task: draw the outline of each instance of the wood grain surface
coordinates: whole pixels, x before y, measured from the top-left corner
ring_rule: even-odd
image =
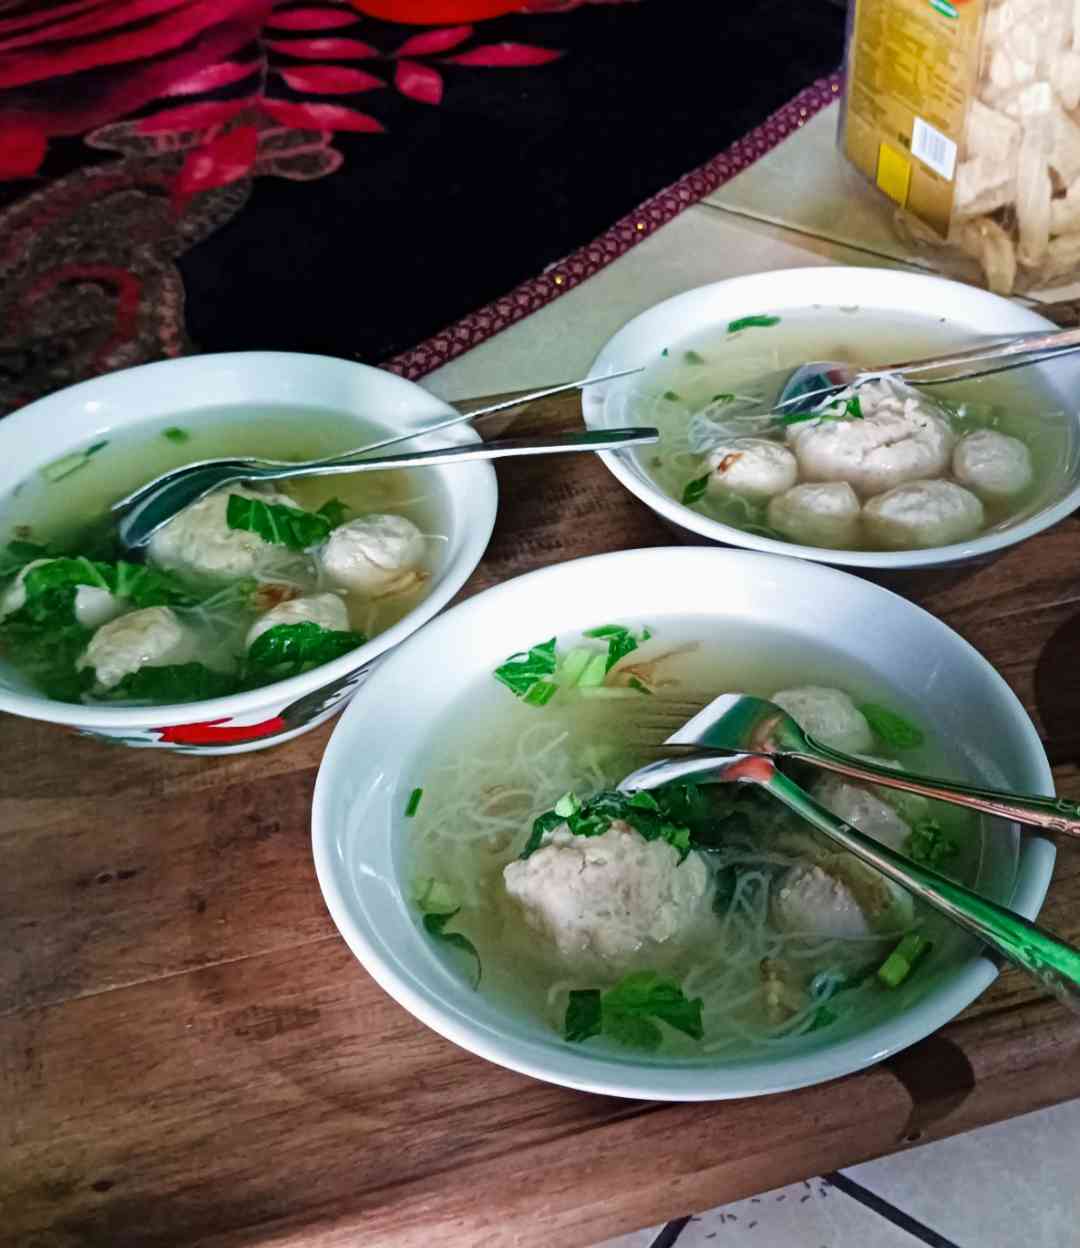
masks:
[[[949,1027],[887,1063],[835,1083],[768,1098],[702,1105],[643,1104],[545,1086],[474,1058],[422,1027],[375,985],[337,937],[319,897],[310,855],[308,813],[315,772],[332,724],[270,751],[225,758],[195,758],[105,745],[47,725],[0,716],[0,1072],[0,1245],[22,1248],[343,1247],[586,1246],[605,1237],[1080,1095],[1080,1023],[1011,971]],[[967,638],[1004,674],[1041,728],[1061,791],[1080,794],[1080,517],[1072,517],[993,563],[899,586]],[[500,515],[490,549],[462,596],[530,569],[580,555],[672,542],[668,532],[590,456],[500,464]],[[1080,943],[1080,845],[1063,842],[1042,922]],[[577,401],[552,398],[514,427],[557,429],[577,421]]]

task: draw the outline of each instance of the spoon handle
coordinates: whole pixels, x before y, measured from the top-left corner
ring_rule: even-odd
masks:
[[[591,377],[534,390],[510,392],[493,401],[486,399],[456,400],[454,404],[458,409],[457,414],[426,426],[380,439],[348,452],[315,463],[341,462],[468,422],[511,409],[542,398],[574,390],[580,390],[598,383],[617,379],[644,371],[642,366],[601,376]]]
[[[542,437],[523,437],[416,452],[375,457],[370,459],[286,466],[250,474],[245,479],[273,480],[297,477],[333,475],[400,468],[432,466],[448,463],[495,459],[506,457],[614,449],[657,442],[660,435],[655,428],[645,427],[626,428]]]
[[[947,781],[886,767],[833,750],[804,733],[805,750],[783,751],[787,757],[810,763],[854,779],[908,792],[1049,831],[1080,838],[1080,805],[1070,799],[1059,797],[1018,794],[958,781]]]
[[[1049,351],[1056,354],[1066,349],[1080,349],[1080,327],[1046,332],[1041,331],[1013,336],[938,357],[901,362],[873,370],[863,370],[860,375],[881,373],[905,377],[915,373],[966,364],[981,360],[991,360],[1024,354]]]
[[[933,871],[918,864],[860,832],[832,814],[771,764],[764,778],[765,768],[755,768],[752,780],[813,826],[972,934],[1003,959],[1032,975],[1070,1009],[1080,1015],[1080,951],[1014,912]]]

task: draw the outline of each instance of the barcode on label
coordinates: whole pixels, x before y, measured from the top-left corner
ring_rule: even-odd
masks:
[[[912,131],[911,151],[914,156],[947,180],[952,180],[955,168],[957,153],[957,145],[946,136],[920,118],[915,118]]]

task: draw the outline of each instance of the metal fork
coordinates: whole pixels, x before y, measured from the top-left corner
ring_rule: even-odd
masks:
[[[725,693],[710,701],[704,709],[700,704],[656,696],[635,716],[634,723],[642,743],[651,747],[681,728],[702,728],[696,736],[677,734],[690,744],[663,745],[655,748],[684,754],[710,747],[766,757],[780,757],[808,763],[856,780],[916,794],[1030,826],[1080,838],[1080,805],[1067,798],[1013,793],[975,784],[927,776],[886,766],[833,749],[804,732],[795,720],[777,704],[747,694]]]
[[[980,939],[992,952],[1035,978],[1073,1011],[1080,1014],[1080,951],[1025,918],[894,851],[839,819],[783,774],[769,757],[733,752],[725,756],[670,758],[642,767],[624,779],[618,789],[628,793],[654,789],[671,782],[751,783],[759,786],[835,842]]]

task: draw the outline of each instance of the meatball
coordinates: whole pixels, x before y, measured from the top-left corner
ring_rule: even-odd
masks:
[[[333,584],[372,596],[379,596],[399,592],[416,582],[424,552],[424,539],[417,526],[403,516],[392,514],[369,514],[350,521],[334,529],[320,553],[320,558],[326,578]]]
[[[886,549],[902,550],[940,546],[962,541],[975,536],[984,525],[985,517],[981,502],[974,494],[954,482],[943,480],[929,480],[907,483],[869,500],[862,511],[865,530],[876,544]]]
[[[818,865],[791,867],[781,879],[772,900],[771,910],[774,924],[786,932],[802,936],[810,942],[826,939],[863,939],[898,935],[913,922],[914,910],[911,896],[880,873],[848,853],[834,853]]]
[[[349,627],[348,610],[340,597],[332,593],[322,593],[289,600],[265,612],[251,626],[247,634],[245,643],[248,648],[263,634],[276,626],[310,622],[330,631],[347,631]]]
[[[813,796],[830,811],[849,824],[893,849],[901,850],[911,832],[909,825],[892,803],[883,798],[878,788],[856,782],[834,774],[825,774],[812,787]]]
[[[851,754],[865,753],[872,748],[873,738],[869,723],[847,694],[839,690],[812,686],[782,690],[772,695],[772,700],[794,718],[801,728],[823,744]]]
[[[229,528],[226,520],[229,496],[234,495],[300,510],[290,497],[277,493],[259,493],[240,486],[227,486],[186,507],[154,534],[149,543],[148,556],[151,562],[168,570],[204,579],[225,580],[249,576],[287,561],[294,553],[281,546],[266,542],[255,532]]]
[[[797,485],[772,499],[769,504],[767,516],[769,525],[787,538],[804,544],[835,549],[851,549],[858,540],[861,508],[858,497],[847,482]]]
[[[76,588],[74,603],[74,612],[77,622],[87,629],[95,629],[123,612],[127,607],[127,600],[119,598],[100,586],[81,585]],[[0,596],[0,621],[17,611],[25,604],[27,597],[25,580],[29,572],[55,561],[47,559],[39,559],[28,563]]]
[[[194,640],[171,609],[165,607],[149,607],[132,612],[105,624],[95,632],[77,665],[80,670],[88,667],[94,670],[98,684],[106,689],[114,687],[126,676],[146,666],[163,666],[191,661],[195,656]]]
[[[678,945],[700,916],[709,884],[705,862],[693,851],[681,864],[676,850],[664,840],[647,841],[624,821],[615,820],[602,836],[577,837],[564,826],[554,829],[543,846],[528,858],[510,863],[503,872],[506,892],[522,906],[528,923],[552,942],[569,965],[580,965],[583,958],[623,968],[633,964],[639,956],[646,966],[656,944]]]
[[[919,396],[886,381],[865,384],[857,392],[863,418],[843,419],[820,418],[791,425],[787,435],[798,462],[802,482],[846,481],[861,497],[870,497],[908,481],[938,476],[945,471],[956,439],[946,418]],[[836,402],[856,395],[845,392]]]
[[[751,500],[763,500],[788,489],[796,483],[798,467],[795,457],[787,447],[766,439],[746,437],[734,439],[716,446],[707,456],[709,471],[708,488],[710,492],[730,491]]]
[[[1033,471],[1030,453],[1026,445],[1018,439],[986,428],[969,434],[960,440],[953,454],[953,473],[957,480],[987,502],[1004,501],[1023,492],[1032,483]]]

